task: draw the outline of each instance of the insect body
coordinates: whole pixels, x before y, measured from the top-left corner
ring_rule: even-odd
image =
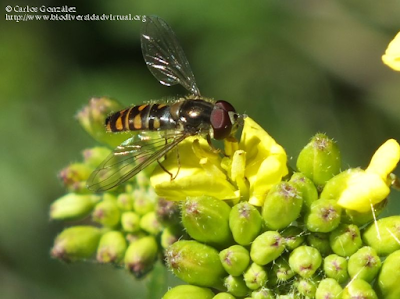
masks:
[[[115,149],[92,174],[88,180],[88,188],[96,192],[110,189],[128,180],[152,163],[160,159],[188,136],[199,135],[220,140],[226,138],[234,133],[239,123],[240,117],[230,103],[223,101],[214,102],[201,96],[196,84],[195,79],[184,53],[178,42],[174,33],[167,23],[158,17],[152,16],[147,18],[142,31],[141,38],[142,52],[148,68],[160,83],[168,86],[179,84],[186,88],[191,94],[170,103],[156,104],[157,103],[139,105],[124,109],[109,116],[106,120],[106,130],[110,132],[133,131],[138,132]],[[148,132],[160,132],[159,138],[152,138]]]

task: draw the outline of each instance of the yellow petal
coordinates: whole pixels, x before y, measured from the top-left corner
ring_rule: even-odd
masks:
[[[393,69],[397,71],[400,71],[400,31],[395,37],[389,44],[384,55],[382,57],[382,61],[387,65]]]
[[[271,187],[282,179],[288,172],[286,164],[287,162],[287,158],[285,150],[263,129],[249,117],[244,118],[244,127],[239,145],[241,149],[245,151],[247,156],[245,175],[250,184],[250,203],[257,205],[262,205],[266,195]]]
[[[362,171],[358,171],[360,172],[355,172],[349,175],[346,182],[346,186],[340,196],[338,200],[338,204],[343,207],[347,209],[354,210],[360,212],[368,212],[371,208],[371,204],[374,205],[380,202],[386,198],[389,194],[390,190],[386,183],[378,174],[374,173],[369,173]]]
[[[382,145],[378,149],[373,156],[369,165],[365,172],[371,173],[375,173],[379,175],[382,179],[382,180],[386,181],[388,176],[396,167],[400,159],[400,146],[397,141],[393,139],[389,139]]]

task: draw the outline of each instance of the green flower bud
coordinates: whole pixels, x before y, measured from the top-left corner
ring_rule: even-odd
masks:
[[[82,153],[84,159],[84,163],[94,168],[97,168],[106,158],[111,152],[112,151],[108,148],[106,147],[102,147],[98,146],[100,147],[95,147],[87,149],[85,149]]]
[[[327,277],[335,279],[338,283],[342,283],[346,282],[349,278],[349,276],[347,270],[348,263],[346,258],[340,256],[335,254],[334,254],[327,256],[324,260],[323,268]]]
[[[372,223],[365,231],[363,235],[363,239],[366,245],[370,246],[375,249],[379,256],[386,256],[390,254],[395,251],[400,249],[400,215],[379,219],[376,223]]]
[[[110,113],[118,111],[124,108],[122,105],[115,100],[105,97],[100,98],[94,98],[90,99],[89,104],[82,109],[77,113],[76,117],[83,129],[96,140],[102,143],[106,143],[112,147],[115,147],[119,145],[128,138],[126,134],[109,134],[105,129],[105,120]]]
[[[265,222],[266,226],[270,229],[281,229],[288,226],[292,222],[297,219],[300,214],[303,200],[301,196],[301,192],[297,189],[296,185],[289,182],[281,182],[272,187],[267,196],[264,203],[262,212],[262,216]]]
[[[134,233],[130,233],[126,234],[126,240],[130,243],[131,243],[135,242],[144,237],[148,236],[148,234],[141,230],[139,231]]]
[[[146,236],[130,244],[127,249],[125,254],[124,261],[126,267],[135,277],[139,278],[143,276],[152,269],[158,253],[158,246],[156,241],[153,236]]]
[[[294,226],[290,226],[280,233],[285,240],[285,247],[290,251],[299,246],[304,242],[305,238],[303,231],[301,228]]]
[[[318,250],[312,247],[303,245],[293,250],[290,255],[289,260],[289,264],[291,268],[303,278],[309,278],[315,273],[322,263],[322,259],[320,254]]]
[[[82,195],[73,193],[69,193],[53,202],[50,208],[50,218],[56,220],[74,220],[83,218],[87,216],[91,211],[95,205],[100,199],[100,197],[95,195]]]
[[[247,287],[244,280],[242,276],[234,276],[230,275],[225,278],[224,282],[224,286],[226,287],[228,292],[237,297],[243,297],[250,293],[250,291]]]
[[[209,289],[191,285],[179,285],[169,290],[163,297],[163,299],[185,299],[189,298],[194,299],[211,299],[215,298],[213,292]]]
[[[154,192],[149,190],[152,190],[150,189],[146,190],[142,188],[140,188],[133,191],[133,197],[134,201],[133,205],[134,211],[140,215],[144,215],[155,210],[155,201],[156,195],[152,193]]]
[[[313,232],[328,232],[332,231],[339,225],[341,218],[341,209],[339,205],[333,200],[329,200],[319,199],[321,200],[314,201],[311,206],[310,211],[305,217],[305,222],[307,229]]]
[[[318,192],[313,182],[309,179],[302,173],[298,172],[293,174],[290,180],[290,183],[294,184],[300,192],[303,200],[302,210],[303,212],[307,212],[310,208],[312,203],[318,199]]]
[[[117,226],[119,224],[121,215],[115,200],[108,199],[104,199],[104,200],[96,205],[92,214],[93,221],[94,221],[103,225],[107,227],[113,228]]]
[[[310,233],[307,237],[307,244],[315,248],[320,252],[322,256],[326,256],[332,253],[331,246],[330,248],[329,234],[323,233]]]
[[[379,298],[386,299],[396,299],[400,298],[400,285],[399,280],[400,258],[400,250],[397,250],[389,255],[383,263],[382,267],[377,280],[376,281],[376,288]]]
[[[149,233],[150,234],[156,235],[161,232],[162,228],[162,226],[158,221],[155,212],[150,212],[146,214],[140,219],[140,228]]]
[[[376,294],[369,283],[361,279],[356,279],[350,281],[343,291],[341,299],[346,299],[361,298],[366,299],[378,299],[377,295]]]
[[[258,236],[261,229],[262,221],[261,215],[257,209],[252,205],[247,202],[241,202],[232,207],[229,217],[229,226],[233,236],[234,240],[239,244],[245,246],[250,245],[253,240]]]
[[[257,290],[265,286],[266,282],[267,282],[268,276],[266,270],[261,266],[255,263],[252,263],[245,272],[244,275],[244,280],[246,284],[247,287],[252,290]]]
[[[248,250],[242,246],[238,245],[234,245],[220,252],[219,254],[222,265],[228,274],[235,276],[239,276],[245,271],[249,264],[250,260],[250,256]]]
[[[267,231],[256,238],[252,244],[250,252],[251,259],[255,262],[260,265],[265,265],[271,262],[281,255],[285,248],[284,240],[281,235],[277,232],[273,231]]]
[[[170,226],[166,228],[162,231],[161,238],[161,246],[165,249],[167,248],[174,243],[181,239],[184,234],[183,230],[182,232],[182,227],[178,225],[173,225],[175,226]]]
[[[297,168],[317,185],[324,186],[327,181],[340,172],[341,164],[341,157],[339,149],[336,143],[324,134],[319,133],[312,138],[309,144],[306,145],[300,153],[297,160]]]
[[[219,255],[217,250],[209,246],[200,243],[196,241],[184,241],[186,240],[176,242],[169,247],[166,251],[166,262],[169,268],[177,277],[190,284],[194,284],[199,286],[212,287],[219,289],[223,289],[223,280],[226,275],[226,273],[220,261]]]
[[[299,293],[307,298],[314,298],[315,296],[316,291],[317,287],[317,283],[312,279],[305,279],[303,278],[299,280],[296,286]]]
[[[316,291],[315,298],[318,299],[341,299],[341,295],[343,290],[339,283],[334,279],[330,278],[326,278],[326,279],[321,280]]]
[[[351,255],[357,251],[362,245],[362,242],[359,229],[356,225],[348,224],[342,224],[330,234],[329,238],[331,247],[334,253],[338,255],[346,257]]]
[[[122,229],[124,232],[133,233],[140,231],[140,218],[138,214],[134,212],[130,211],[126,212],[123,212],[121,216],[121,223]]]
[[[94,168],[82,163],[73,163],[59,172],[58,176],[62,181],[64,185],[69,191],[74,192],[82,192],[87,193],[89,192],[86,186],[86,181],[90,175],[93,171]]]
[[[270,280],[272,281],[268,284],[271,286],[274,286],[283,282],[289,281],[295,274],[293,270],[290,267],[285,254],[285,257],[279,257],[274,263],[272,269],[272,274]]]
[[[124,236],[121,232],[117,231],[111,231],[106,233],[101,237],[99,245],[97,249],[97,260],[101,263],[118,263],[123,260],[127,246],[127,244]]]
[[[95,252],[99,242],[101,235],[101,230],[95,227],[91,226],[75,226],[66,229],[58,235],[54,243],[54,245],[51,251],[51,255],[55,258],[62,260],[66,262],[72,262],[78,260],[86,259],[92,256]]]
[[[271,290],[266,288],[262,288],[258,290],[252,292],[252,294],[251,298],[256,299],[274,299],[275,297],[274,292]]]
[[[126,193],[122,193],[118,195],[117,200],[117,205],[120,210],[125,211],[131,211],[133,208],[133,198],[130,194]]]
[[[223,292],[219,293],[212,298],[214,299],[235,299],[235,297],[231,294],[226,292]]]
[[[182,209],[182,222],[188,234],[194,239],[198,241],[211,244],[215,246],[223,247],[229,246],[232,242],[232,236],[229,227],[229,216],[231,208],[225,202],[212,197],[202,196],[204,197],[198,197],[188,198],[184,203]]]
[[[157,202],[156,209],[156,213],[158,221],[164,226],[166,226],[175,225],[180,223],[180,203],[178,202],[167,200],[163,198],[159,198]]]
[[[374,279],[378,272],[381,266],[381,262],[375,250],[371,247],[366,246],[361,248],[349,258],[348,265],[348,272],[351,278],[363,279],[368,282],[370,282]]]

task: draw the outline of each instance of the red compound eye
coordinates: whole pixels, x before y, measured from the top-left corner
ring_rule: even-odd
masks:
[[[225,101],[217,101],[211,114],[210,120],[212,127],[214,131],[214,138],[218,140],[224,139],[230,135],[232,128],[233,124],[229,115],[229,112],[236,112],[233,106],[229,103]]]

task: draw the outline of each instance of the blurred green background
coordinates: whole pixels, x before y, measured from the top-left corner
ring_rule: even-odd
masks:
[[[366,166],[377,147],[390,137],[400,140],[400,75],[382,64],[381,57],[390,41],[400,29],[400,4],[399,0],[287,1],[211,1],[104,1],[69,1],[68,6],[76,6],[77,14],[159,15],[171,25],[185,50],[203,95],[230,101],[238,111],[248,114],[265,128],[287,151],[293,166],[300,150],[316,132],[325,132],[338,141],[343,155],[343,167]],[[141,54],[138,21],[46,21],[17,22],[4,20],[6,5],[59,6],[68,4],[61,1],[21,1],[2,4],[3,16],[0,29],[0,94],[1,108],[0,227],[0,298],[147,298],[146,280],[138,283],[126,271],[91,263],[67,265],[51,259],[49,253],[53,240],[64,224],[48,221],[49,204],[65,192],[56,176],[58,171],[69,163],[81,159],[80,150],[95,144],[77,124],[74,115],[93,96],[112,96],[127,105],[184,93],[181,87],[168,88],[159,84],[147,69]],[[392,192],[389,213],[400,212],[400,193]]]

